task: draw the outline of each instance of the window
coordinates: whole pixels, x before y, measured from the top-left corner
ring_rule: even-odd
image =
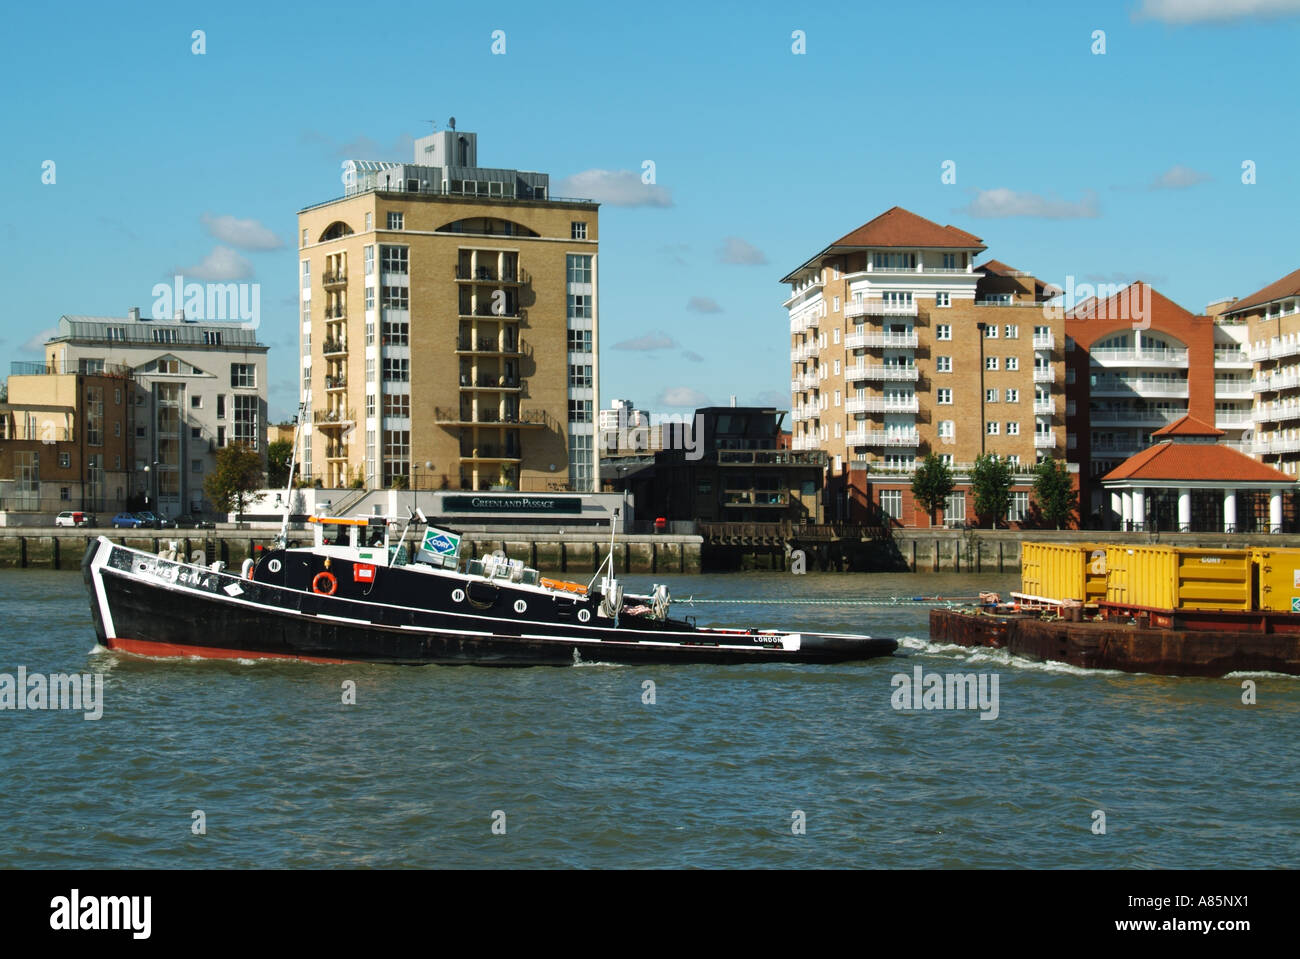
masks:
[[[386,346],[404,346],[409,345],[409,322],[405,320],[392,319],[386,313],[382,325],[382,343]]]
[[[950,292],[937,292],[935,298],[935,306],[938,308],[947,308],[951,306]]]
[[[256,395],[236,394],[234,398],[234,415],[233,434],[235,442],[247,444],[253,450],[258,450],[259,418],[258,411],[259,399]]]
[[[256,388],[256,369],[254,364],[231,364],[231,388]]]
[[[836,296],[833,299],[833,312],[839,312],[840,308],[840,297]]]
[[[936,402],[940,405],[952,405],[953,390],[949,388],[941,388],[936,391]]]
[[[840,330],[837,328],[832,331],[833,343],[838,344],[840,343]]]
[[[202,436],[202,428],[198,426],[191,426],[191,439],[196,440],[201,440]]]
[[[404,229],[404,213],[389,211],[387,214],[387,230],[398,231]]]
[[[1018,389],[1008,388],[1006,391],[1006,396],[1005,401],[1009,403],[1018,403]]]
[[[592,257],[588,255],[578,255],[568,254],[566,258],[566,266],[568,283],[581,283],[588,284],[592,282]]]
[[[984,335],[986,339],[994,339],[998,338],[998,326],[995,324],[987,324],[984,329]]]
[[[364,274],[368,276],[374,274],[375,252],[375,246],[369,245],[364,248]]]
[[[1006,425],[1006,431],[1007,435],[1012,436],[1019,435],[1020,431],[1020,426],[1019,422],[1013,421],[1009,421]]]
[[[366,382],[371,383],[375,382],[376,367],[375,366],[375,358],[366,358]]]
[[[569,436],[569,460],[570,482],[576,489],[586,489],[590,486],[592,479],[592,436],[583,434],[574,434]]]
[[[59,467],[65,469],[70,468],[70,453],[66,452],[62,452],[58,454],[58,463]]]
[[[994,403],[998,402],[999,392],[997,389],[986,389],[985,402],[988,403]]]
[[[1018,467],[1020,464],[1020,456],[1017,454],[1011,454],[1006,457],[1007,462],[1014,467]]]
[[[942,324],[936,326],[936,339],[940,341],[950,341],[952,338],[952,331],[950,325]]]
[[[952,372],[952,356],[943,355],[936,357],[936,372],[947,373]]]
[[[222,345],[222,334],[220,331],[206,330],[203,333],[203,341],[204,345],[213,346],[218,346]]]
[[[391,486],[397,477],[406,477],[410,471],[410,431],[384,430],[383,435],[383,481],[385,486]]]
[[[1073,337],[1066,336],[1065,339],[1065,352],[1073,352],[1075,348],[1075,341]]]
[[[999,359],[995,356],[986,357],[986,370],[995,371],[999,369]]]
[[[1009,371],[1014,371],[1018,370],[1018,358],[1013,356],[1009,357],[1006,357],[1006,363],[1005,368]]]
[[[583,221],[571,221],[571,239],[579,240],[583,240],[587,239],[587,223]]]
[[[900,520],[902,513],[902,490],[881,490],[880,495],[880,507],[883,514],[895,520]]]
[[[569,364],[569,386],[572,388],[589,388],[593,386],[592,377],[592,367],[589,365],[581,365]]]
[[[592,296],[581,294],[568,294],[568,319],[590,319],[592,315]]]
[[[965,491],[958,491],[950,494],[947,498],[944,509],[944,516],[945,524],[952,525],[964,523],[966,515],[965,504]]]
[[[568,405],[568,416],[569,422],[576,423],[588,423],[592,421],[592,409],[593,401],[589,400],[569,400]]]
[[[839,375],[841,371],[841,361],[837,359],[833,361],[833,372],[835,375]]]
[[[834,394],[834,406],[839,407],[841,404],[841,391],[835,389]],[[837,426],[837,432],[838,430],[838,424]]]
[[[218,426],[217,431],[217,447],[226,447],[226,426]]]
[[[301,288],[305,290],[309,290],[311,285],[310,280],[311,276],[309,260],[303,260],[300,265],[301,267]]]
[[[986,424],[986,433],[991,436],[1000,434],[1000,423],[996,421],[988,421]]]
[[[376,398],[374,393],[366,393],[366,417],[374,417],[376,408]]]
[[[304,247],[308,245],[308,232],[307,228],[302,230],[301,246]]]
[[[114,389],[114,401],[115,405],[121,405],[122,401],[122,393],[121,389]]]
[[[373,320],[367,319],[365,326],[365,344],[368,346],[374,345],[375,339],[375,324]]]
[[[940,460],[946,465],[951,468],[954,463],[954,459],[953,454],[944,453],[946,454],[940,454]]]
[[[380,246],[380,266],[381,272],[399,274],[409,274],[409,251],[407,247],[401,246]]]
[[[92,387],[87,390],[87,399],[85,413],[86,441],[89,446],[103,446],[103,387]]]
[[[872,264],[874,269],[891,270],[914,270],[916,266],[916,253],[874,252]]]
[[[385,393],[383,397],[383,416],[388,417],[407,417],[411,416],[410,403],[410,394],[404,393]]]
[[[152,330],[152,340],[156,343],[175,343],[177,340],[177,334],[175,329],[161,328],[156,328]]]
[[[66,501],[70,501],[70,487],[60,487],[60,499]]]
[[[1068,385],[1074,385],[1076,377],[1075,368],[1070,367],[1065,370],[1065,383]]]
[[[592,334],[590,330],[567,330],[568,352],[581,352],[586,353],[592,351]]]
[[[372,286],[365,287],[364,302],[364,306],[365,310],[370,311],[375,309],[376,301],[376,289]]]
[[[1011,491],[1009,506],[1006,518],[1008,522],[1019,522],[1023,521],[1028,511],[1028,499],[1029,495],[1027,491]]]
[[[1004,327],[1004,338],[1009,339],[1018,339],[1018,325],[1014,324],[1006,324]]]
[[[192,459],[191,469],[192,473],[203,473],[203,463],[201,459]]]
[[[959,268],[958,259],[958,254],[952,253],[945,253],[941,256],[944,270],[953,270]]]
[[[409,359],[403,358],[384,357],[382,369],[383,380],[390,382],[408,382],[410,378]]]
[[[409,288],[402,286],[383,286],[381,293],[381,306],[385,309],[394,309],[405,310],[409,309]]]

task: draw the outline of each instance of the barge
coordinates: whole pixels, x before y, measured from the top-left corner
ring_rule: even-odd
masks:
[[[1022,590],[1004,604],[993,597],[978,607],[935,609],[929,613],[932,642],[999,649],[1030,660],[1060,662],[1083,668],[1182,676],[1220,677],[1235,672],[1273,672],[1300,676],[1300,608],[1300,565],[1300,549],[1184,549],[1170,546],[1026,543],[1022,544]]]

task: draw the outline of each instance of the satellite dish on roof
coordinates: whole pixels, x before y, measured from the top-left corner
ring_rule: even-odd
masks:
[[[454,116],[449,118],[448,122],[449,130],[454,131],[456,127],[456,121]]]

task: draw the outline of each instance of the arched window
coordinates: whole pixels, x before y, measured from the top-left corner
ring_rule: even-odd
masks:
[[[320,236],[321,242],[348,236],[354,233],[353,229],[345,223],[341,221],[334,221],[324,230]]]

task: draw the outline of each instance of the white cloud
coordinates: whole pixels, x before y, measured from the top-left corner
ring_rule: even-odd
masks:
[[[592,199],[607,205],[631,207],[643,206],[670,207],[674,205],[670,191],[663,186],[643,183],[639,173],[628,170],[616,171],[593,169],[578,173],[560,180],[553,191],[553,195]]]
[[[272,231],[254,219],[238,219],[229,215],[215,216],[205,213],[201,217],[201,221],[208,233],[216,239],[235,247],[250,250],[265,250],[278,249],[284,245],[282,240]]]
[[[1178,189],[1187,188],[1212,179],[1209,175],[1180,164],[1176,164],[1156,178],[1150,185],[1149,189]]]
[[[710,405],[708,397],[701,392],[692,388],[683,386],[665,388],[659,396],[656,405],[660,406],[680,408],[696,408]]]
[[[1170,24],[1182,24],[1231,21],[1252,18],[1275,18],[1300,14],[1300,0],[1143,0],[1134,14],[1135,20],[1155,20]]]
[[[791,394],[773,390],[766,390],[756,394],[752,405],[775,408],[779,410],[789,410],[791,402]]]
[[[722,307],[713,298],[700,296],[693,296],[689,299],[686,307],[688,311],[703,313],[719,313],[723,312]]]
[[[767,258],[763,252],[740,237],[731,236],[726,238],[717,252],[719,260],[724,263],[746,265],[763,265],[768,263]]]
[[[639,337],[614,344],[614,349],[634,351],[649,351],[675,348],[677,345],[674,339],[666,333],[660,331],[646,334]]]
[[[253,269],[251,263],[235,251],[218,245],[199,263],[189,266],[176,268],[173,272],[191,279],[203,281],[227,281],[245,279],[253,275]]]
[[[43,354],[46,341],[60,334],[57,328],[49,328],[40,331],[27,340],[21,347],[21,351],[26,353]]]
[[[1075,204],[1055,197],[1045,197],[1034,193],[1003,188],[994,189],[977,191],[975,197],[967,207],[959,211],[971,216],[988,218],[1031,217],[1054,219],[1091,218],[1099,215],[1096,193],[1087,190],[1082,200]]]

